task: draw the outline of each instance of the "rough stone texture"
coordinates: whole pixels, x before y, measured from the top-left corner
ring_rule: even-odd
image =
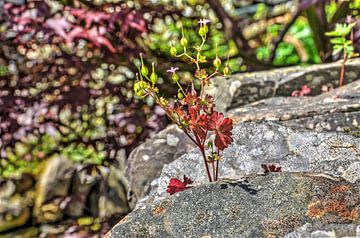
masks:
[[[26,180],[19,179],[17,180],[13,180],[3,181],[0,186],[0,232],[6,231],[18,227],[22,226],[31,218],[30,206],[32,203],[32,191],[23,191],[24,186],[19,186],[18,182],[23,183],[23,185],[27,186]],[[32,180],[29,185],[31,186]],[[28,179],[26,175],[25,177]]]
[[[299,128],[313,129],[317,131],[342,131],[346,128],[355,128],[360,126],[360,79],[354,82],[330,92],[312,97],[277,97],[266,99],[237,108],[228,112],[229,116],[237,122],[248,121],[259,121],[263,120],[272,121],[278,121],[286,125]]]
[[[129,156],[126,169],[126,174],[129,184],[128,200],[131,208],[133,208],[139,199],[149,193],[151,186],[151,182],[158,177],[161,173],[162,168],[164,164],[168,164],[184,154],[190,151],[194,146],[182,131],[175,125],[171,125],[156,135],[152,138],[147,140],[133,151]]]
[[[230,76],[226,78],[221,77],[215,78],[211,87],[207,87],[207,91],[212,94],[217,98],[217,110],[225,112],[236,107],[267,98],[278,96],[290,96],[292,91],[300,89],[303,85],[307,84],[312,90],[311,95],[317,95],[321,93],[321,88],[323,85],[337,87],[339,79],[339,74],[341,62],[309,66],[301,66],[276,69],[268,71],[249,73],[243,73]],[[360,59],[354,59],[349,61],[346,65],[345,83],[349,83],[360,78]]]
[[[324,238],[331,234],[335,234],[339,237],[355,237],[359,235],[360,214],[360,182],[352,184],[341,179],[321,174],[285,173],[252,176],[242,180],[227,180],[195,187],[146,205],[144,208],[135,210],[122,220],[106,235],[111,238],[130,237],[236,237],[246,238],[269,237],[319,237]]]
[[[93,165],[81,164],[76,164],[71,160],[64,156],[55,155],[45,161],[41,166],[41,170],[37,176],[29,174],[23,174],[17,178],[11,178],[3,179],[0,184],[0,232],[13,232],[4,237],[39,237],[36,235],[27,236],[28,232],[33,234],[35,230],[25,226],[31,224],[37,227],[36,229],[47,234],[46,229],[37,229],[43,224],[47,224],[60,221],[62,219],[74,219],[82,217],[87,217],[90,219],[99,218],[106,219],[114,216],[121,217],[131,212],[127,202],[127,183],[124,176],[125,158],[118,154],[116,166],[112,165],[108,167],[100,166],[96,166],[96,171]],[[64,229],[73,223],[67,220],[57,227],[48,225],[56,230]],[[18,235],[14,228],[20,227],[24,229],[24,235],[21,231]]]
[[[249,174],[258,173],[262,173],[261,164],[274,164],[282,167],[282,171],[301,172],[321,172],[341,176],[352,183],[360,180],[360,139],[351,135],[332,132],[299,131],[271,122],[247,122],[236,125],[233,130],[233,134],[234,142],[223,152],[221,164],[219,172],[219,177],[240,178]],[[204,167],[202,157],[196,148],[190,153],[186,154],[173,162],[164,166],[161,176],[153,182],[153,188],[150,197],[164,195],[170,178],[174,177],[181,178],[185,175],[189,177],[197,183],[202,183],[207,181],[206,173]]]
[[[36,185],[36,195],[34,207],[34,214],[37,221],[41,223],[52,222],[57,221],[62,218],[62,212],[60,208],[60,203],[64,200],[68,193],[71,183],[73,171],[75,170],[74,163],[66,157],[55,156],[47,161]]]

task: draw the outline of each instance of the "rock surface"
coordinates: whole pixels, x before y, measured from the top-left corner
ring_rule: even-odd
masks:
[[[160,175],[164,164],[168,164],[191,150],[194,146],[182,131],[175,125],[171,125],[156,135],[152,138],[147,140],[142,144],[132,151],[128,159],[126,170],[126,174],[129,184],[128,198],[130,207],[134,209],[136,202],[150,192],[151,186],[151,182]]]
[[[326,234],[335,234],[339,237],[359,237],[360,219],[360,182],[352,184],[341,179],[321,174],[288,173],[284,172],[253,176],[242,180],[227,180],[198,186],[154,202],[141,209],[137,209],[118,223],[107,236],[112,238],[129,237],[237,237],[245,238],[270,237],[319,237],[324,238]]]
[[[232,110],[228,112],[229,116],[237,122],[248,121],[278,121],[283,124],[288,125],[293,127],[311,129],[318,131],[344,131],[344,127],[354,129],[360,126],[360,79],[354,82],[330,92],[312,97],[275,97],[258,101]]]
[[[302,66],[283,68],[260,72],[236,74],[225,78],[221,77],[215,78],[211,87],[207,87],[207,91],[212,94],[217,98],[217,110],[225,112],[231,109],[263,99],[278,96],[282,96],[287,97],[291,95],[292,91],[299,90],[302,86],[306,84],[312,89],[310,95],[314,96],[320,94],[322,86],[333,87],[337,87],[339,79],[339,74],[341,62],[334,63],[308,66]],[[354,59],[349,61],[346,65],[345,83],[349,83],[360,78],[360,59]]]
[[[274,164],[282,167],[282,171],[297,172],[320,172],[343,177],[350,182],[360,181],[360,139],[351,135],[332,132],[327,132],[299,131],[271,122],[247,122],[236,125],[233,130],[233,134],[234,142],[223,153],[219,173],[219,177],[234,178],[240,178],[250,174],[262,172],[261,164]],[[185,175],[194,180],[197,184],[206,182],[207,180],[202,157],[196,148],[190,153],[186,154],[173,162],[164,166],[161,176],[153,182],[153,189],[150,194],[151,199],[164,196],[170,178],[176,177],[180,179]]]
[[[70,160],[64,157],[55,156],[47,161],[44,165],[44,170],[39,177],[39,181],[36,185],[36,195],[34,207],[34,214],[38,222],[42,223],[51,222],[57,221],[62,218],[62,212],[60,208],[60,204],[68,195],[69,190],[71,183],[73,172],[75,170],[74,163]]]

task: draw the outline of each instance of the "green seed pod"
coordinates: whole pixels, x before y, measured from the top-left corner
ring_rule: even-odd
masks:
[[[144,77],[148,75],[148,70],[146,66],[144,65],[142,65],[141,68],[141,73]]]
[[[173,45],[170,49],[170,53],[172,56],[176,56],[177,55],[177,51],[175,47]]]
[[[150,76],[150,80],[152,84],[155,84],[157,82],[158,78],[158,76],[153,72]]]
[[[157,82],[158,78],[158,77],[155,72],[154,67],[154,63],[152,63],[152,72],[150,76],[150,80],[153,85]]]
[[[183,99],[184,97],[184,96],[180,90],[178,90],[178,92],[177,96],[179,100]]]
[[[143,97],[144,95],[145,90],[148,86],[146,82],[142,81],[139,81],[135,83],[134,86],[134,90],[135,94],[139,97]]]
[[[225,66],[223,70],[223,74],[226,76],[227,75],[229,75],[230,71],[229,67],[227,66]]]
[[[213,62],[213,65],[217,68],[219,68],[221,66],[221,62],[220,58],[216,57]]]
[[[188,42],[186,38],[184,37],[182,37],[180,41],[180,45],[184,47],[186,47],[188,44]]]
[[[175,73],[173,73],[171,77],[172,80],[177,83],[179,79],[179,76]]]

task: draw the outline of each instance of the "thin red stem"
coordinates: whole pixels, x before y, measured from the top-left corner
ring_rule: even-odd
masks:
[[[219,164],[219,160],[217,160],[216,163],[216,167],[215,180],[216,182],[218,180],[218,176]]]
[[[347,54],[346,50],[344,50],[344,54],[343,58],[344,57],[341,68],[340,75],[339,87],[341,87],[343,84],[345,73],[345,64],[347,60]]]
[[[211,162],[212,168],[212,172],[214,180],[215,181],[216,181],[216,177],[215,170],[214,161]]]
[[[212,182],[212,180],[209,168],[207,161],[204,147],[201,145],[199,137],[195,134],[195,137],[198,142],[199,143],[197,143],[203,157],[206,169],[207,174],[208,176],[209,182]]]

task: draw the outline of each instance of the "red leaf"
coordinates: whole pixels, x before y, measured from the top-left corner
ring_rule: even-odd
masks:
[[[233,124],[231,119],[226,117],[226,119],[222,113],[214,112],[213,113],[210,117],[209,128],[209,130],[214,130],[216,135],[215,140],[215,144],[219,150],[223,150],[226,148],[233,142],[232,135]]]
[[[183,182],[175,178],[171,178],[169,182],[169,184],[166,191],[168,193],[171,195],[175,194],[175,193],[183,191],[191,187],[186,185],[194,183],[193,182],[193,181],[184,175],[184,180]]]

